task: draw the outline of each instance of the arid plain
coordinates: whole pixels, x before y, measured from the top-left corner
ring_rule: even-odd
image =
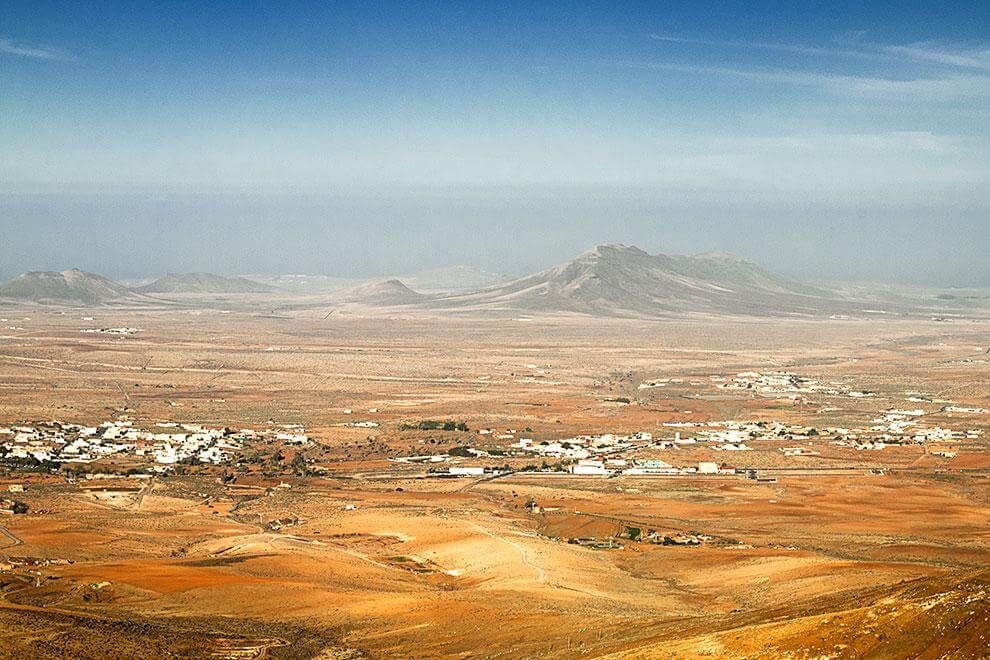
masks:
[[[5,457],[0,486],[28,512],[0,517],[0,654],[20,657],[175,655],[226,657],[700,657],[985,657],[990,647],[990,321],[696,318],[686,322],[581,318],[459,318],[212,307],[181,309],[62,309],[32,306],[4,308],[0,347],[0,427],[37,438],[54,420],[83,427],[252,429],[224,450],[223,460],[167,462],[126,451],[53,466]],[[83,332],[90,327],[140,329],[131,333]]]

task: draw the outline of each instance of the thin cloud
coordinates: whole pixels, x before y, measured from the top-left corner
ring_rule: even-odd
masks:
[[[859,49],[848,49],[832,48],[783,43],[739,40],[724,40],[704,39],[658,34],[648,34],[651,39],[659,42],[729,48],[763,50],[804,55],[868,59],[894,59],[899,61],[928,62],[954,67],[990,70],[990,48],[964,49],[956,49],[924,43],[901,45],[885,45],[861,43]]]
[[[765,50],[807,55],[865,58],[874,58],[878,55],[872,52],[857,50],[834,49],[783,43],[730,40],[716,40],[698,39],[657,34],[649,34],[649,38],[660,42],[735,48]]]
[[[73,58],[66,53],[46,47],[29,45],[16,42],[7,38],[0,38],[0,53],[38,60],[55,61],[71,61]]]
[[[954,50],[932,46],[927,44],[914,44],[902,46],[890,46],[885,49],[892,54],[915,60],[932,62],[957,67],[990,70],[990,48],[986,48],[971,50]]]
[[[865,96],[922,98],[938,101],[958,98],[990,96],[990,76],[958,76],[938,78],[895,79],[875,77],[843,75],[773,69],[751,69],[645,62],[622,62],[621,66],[651,70],[713,75],[770,83],[817,87],[833,93]]]
[[[745,137],[732,140],[731,144],[749,150],[755,149],[780,150],[785,152],[806,151],[817,153],[860,154],[889,154],[922,153],[933,155],[960,154],[960,147],[958,141],[926,131],[887,131],[872,133],[817,133],[806,135],[784,135],[764,137]]]

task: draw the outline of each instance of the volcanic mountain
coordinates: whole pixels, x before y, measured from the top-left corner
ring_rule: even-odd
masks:
[[[179,274],[169,274],[147,285],[134,289],[142,293],[191,293],[214,294],[265,293],[270,293],[276,291],[274,287],[240,277],[228,277],[207,273],[183,273]]]
[[[437,309],[493,311],[508,310],[537,313],[577,313],[599,316],[660,317],[691,313],[766,315],[816,315],[835,308],[840,302],[825,290],[787,280],[736,256],[720,253],[685,256],[650,254],[636,247],[620,245],[600,245],[557,267],[477,292],[440,297],[429,301],[429,306]]]
[[[120,302],[139,298],[131,290],[104,277],[77,269],[71,269],[60,272],[44,271],[29,272],[16,277],[0,285],[0,298],[4,298],[43,303],[94,305]]]
[[[374,306],[395,306],[408,305],[423,302],[429,298],[411,289],[397,279],[390,279],[385,281],[363,284],[333,293],[332,296],[335,301]]]

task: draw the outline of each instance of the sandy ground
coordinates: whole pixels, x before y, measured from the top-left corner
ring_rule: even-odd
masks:
[[[0,518],[16,545],[0,549],[0,557],[30,559],[34,564],[0,573],[0,649],[11,656],[90,657],[133,654],[229,657],[576,657],[982,657],[989,652],[990,476],[986,439],[966,443],[952,459],[929,456],[921,446],[868,453],[831,448],[823,457],[783,459],[777,446],[760,447],[744,460],[780,472],[776,480],[623,477],[607,479],[518,474],[487,481],[418,479],[396,472],[390,457],[481,439],[401,430],[401,424],[421,419],[462,419],[472,428],[530,428],[540,438],[582,433],[661,431],[663,421],[745,419],[838,423],[863,421],[914,391],[990,408],[986,323],[893,321],[640,323],[561,319],[550,321],[323,318],[311,312],[280,312],[277,318],[219,310],[65,312],[4,309],[22,330],[0,336],[0,424],[55,418],[92,424],[124,413],[138,423],[168,420],[241,426],[300,422],[322,446],[329,474],[321,478],[283,477],[292,488],[265,488],[283,480],[246,476],[226,486],[207,470],[140,483],[123,479],[99,485],[7,470],[0,483],[24,483],[30,514]],[[713,397],[707,378],[752,369],[785,369],[878,392],[882,400],[844,400],[839,407],[747,396]],[[713,540],[695,548],[624,541],[618,549],[596,549],[567,542],[569,538],[620,536],[629,528],[704,535]],[[142,327],[137,335],[118,339],[79,332],[92,325]],[[988,416],[941,416],[939,423],[987,429]],[[682,465],[712,458],[702,447],[663,457]],[[664,377],[685,381],[669,390],[637,390],[639,381]],[[377,421],[375,429],[338,426],[354,419]],[[852,467],[847,473],[811,473],[808,467]],[[276,530],[268,522],[288,515],[298,522]],[[531,497],[546,510],[533,514],[522,505]]]

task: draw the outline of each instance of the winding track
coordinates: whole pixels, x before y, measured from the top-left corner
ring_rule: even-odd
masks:
[[[0,550],[17,546],[23,544],[22,540],[15,535],[2,525],[0,525],[0,535],[8,539],[8,543],[0,547]]]
[[[530,561],[526,549],[521,545],[515,542],[493,533],[477,523],[471,523],[475,528],[482,533],[496,540],[507,544],[517,549],[520,554],[522,562],[537,572],[537,578],[539,582],[546,582],[546,573],[540,566]]]

